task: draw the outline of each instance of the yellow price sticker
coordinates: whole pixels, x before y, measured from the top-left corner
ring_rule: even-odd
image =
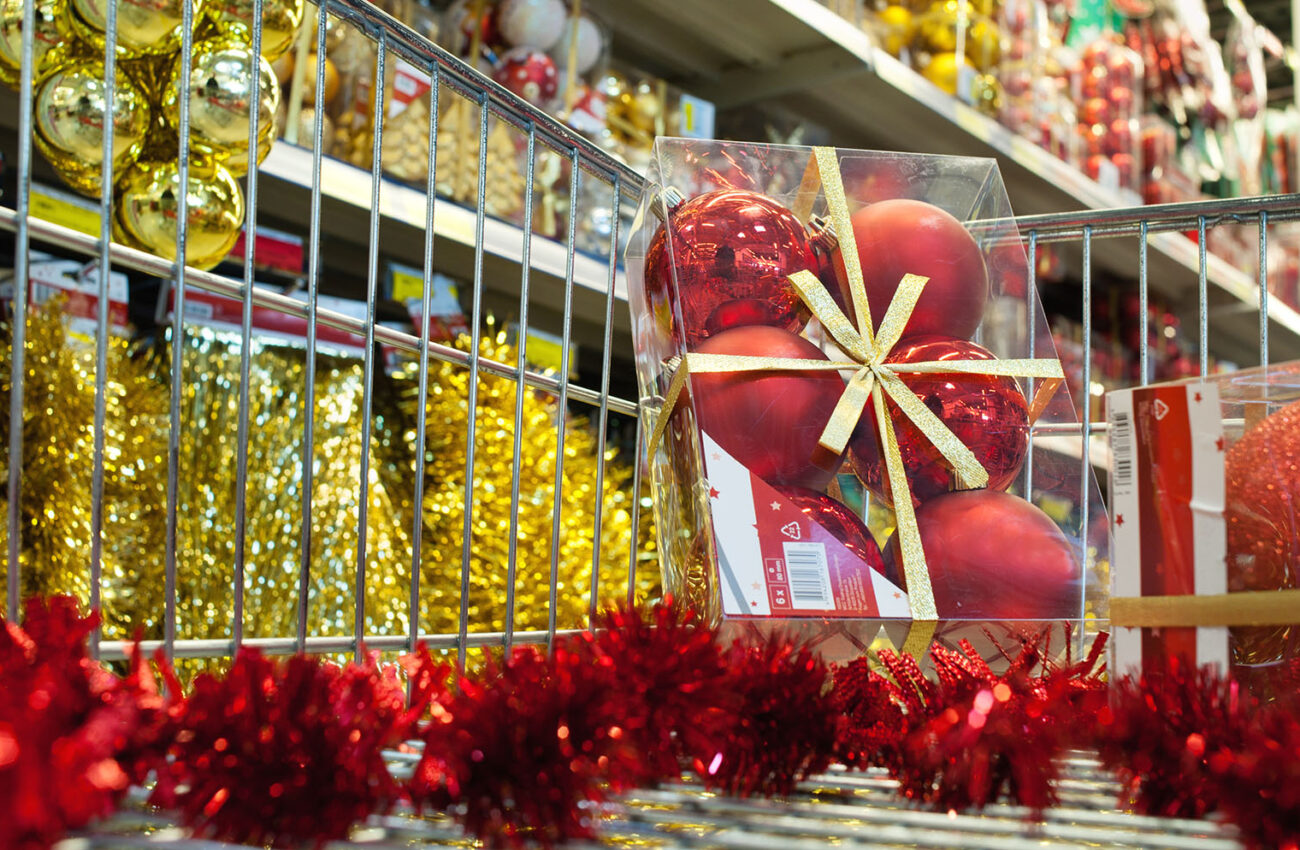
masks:
[[[100,231],[100,217],[97,209],[89,204],[78,200],[74,200],[53,192],[33,186],[30,196],[30,215],[91,236],[98,236]]]
[[[423,294],[423,279],[420,275],[394,270],[392,274],[392,299],[403,303],[409,299],[421,299]]]

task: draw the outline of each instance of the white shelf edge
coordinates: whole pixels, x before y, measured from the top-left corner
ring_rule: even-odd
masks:
[[[367,211],[371,194],[371,172],[331,158],[322,158],[320,179],[322,195]],[[425,226],[428,200],[424,192],[385,178],[380,189],[380,215],[422,230]],[[259,173],[311,190],[312,151],[280,140],[275,144],[259,169]],[[471,248],[475,245],[476,212],[439,196],[435,205],[434,234]],[[517,263],[523,260],[522,228],[486,215],[484,222],[483,250],[487,253]],[[530,248],[530,267],[563,280],[567,270],[567,246],[533,233]],[[573,259],[573,283],[603,294],[609,289],[609,267],[606,262],[577,253]],[[616,298],[627,301],[626,277],[621,270],[616,270],[614,292]]]

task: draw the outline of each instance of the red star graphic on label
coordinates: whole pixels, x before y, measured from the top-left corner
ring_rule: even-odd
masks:
[[[1116,525],[1121,526],[1124,524],[1124,519],[1122,514],[1117,514],[1115,521]]]
[[[1194,401],[1198,403],[1202,401],[1202,394],[1198,392],[1194,394]]]
[[[1223,452],[1225,449],[1225,441],[1223,437],[1219,437],[1215,442],[1216,448],[1219,452]]]
[[[709,492],[710,498],[716,498],[721,494],[716,488],[711,486]]]
[[[771,508],[773,511],[780,510],[781,506],[779,502],[773,501],[771,504]]]

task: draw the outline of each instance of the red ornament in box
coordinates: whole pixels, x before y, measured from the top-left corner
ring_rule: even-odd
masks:
[[[520,97],[536,106],[542,106],[554,99],[558,91],[559,79],[558,70],[554,60],[542,50],[526,47],[509,50],[501,59],[493,75],[496,81]]]
[[[769,325],[793,331],[801,327],[808,315],[787,277],[798,271],[819,269],[804,228],[789,210],[766,196],[740,189],[725,189],[704,194],[671,208],[667,224],[656,232],[647,251],[645,263],[646,292],[652,311],[671,314],[672,293],[678,294],[686,345],[692,349],[705,338],[731,328],[747,325]]]
[[[1274,590],[1297,587],[1297,572],[1300,567],[1300,530],[1297,526],[1300,504],[1300,403],[1291,403],[1250,429],[1227,453],[1225,460],[1227,553],[1229,592]],[[1289,629],[1274,627],[1233,629],[1234,653],[1239,660],[1254,664],[1275,661],[1283,652]]]
[[[908,273],[926,276],[930,279],[905,329],[904,337],[935,334],[966,339],[973,335],[982,320],[989,293],[988,278],[981,252],[973,237],[957,219],[939,207],[917,200],[895,199],[867,205],[851,217],[874,326],[878,327],[903,277]]]
[[[851,552],[873,569],[883,575],[896,585],[904,584],[892,564],[887,569],[879,548],[870,532],[861,519],[847,506],[826,494],[798,487],[779,487],[775,490],[788,499],[810,519],[830,533]]]
[[[1054,620],[1080,617],[1078,565],[1070,542],[1052,520],[1036,506],[1014,495],[988,490],[947,493],[920,505],[915,515],[927,561],[938,614],[941,619]],[[901,563],[896,534],[883,551],[886,565]]]
[[[973,453],[989,474],[988,488],[1003,491],[1014,481],[1027,453],[1029,424],[1027,401],[1015,378],[951,373],[909,374],[900,369],[900,378]],[[916,505],[953,489],[953,473],[940,453],[890,399],[887,403]],[[887,489],[884,460],[881,455],[873,410],[867,409],[862,416],[850,442],[852,469],[874,495],[886,503],[893,503]],[[944,337],[925,337],[901,342],[885,361],[892,364],[997,359],[991,352],[975,343]]]
[[[793,485],[818,490],[826,488],[843,460],[821,448],[818,442],[844,388],[844,380],[834,371],[798,372],[748,371],[729,373],[693,373],[690,377],[690,390],[700,428],[709,434],[719,445],[761,479],[773,485]],[[697,348],[698,353],[795,358],[819,361],[828,360],[817,346],[789,331],[767,325],[732,328],[706,340]]]

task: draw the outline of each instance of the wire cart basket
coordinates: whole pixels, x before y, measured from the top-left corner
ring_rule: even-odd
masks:
[[[545,626],[517,627],[518,514],[524,398],[536,392],[589,419],[597,446],[596,494],[602,493],[613,420],[627,421],[637,457],[643,436],[633,381],[618,372],[632,346],[619,259],[624,222],[644,188],[641,176],[547,114],[525,103],[365,0],[318,0],[304,15],[315,22],[316,103],[324,102],[326,40],[329,27],[346,26],[374,42],[373,116],[386,115],[386,75],[398,62],[425,75],[429,88],[427,181],[421,189],[400,185],[382,175],[385,122],[375,120],[369,172],[338,163],[323,154],[324,114],[316,109],[311,141],[247,169],[243,277],[199,270],[185,264],[193,226],[188,192],[175,192],[174,258],[114,242],[114,158],[112,133],[104,135],[96,232],[85,232],[42,217],[33,195],[36,68],[35,1],[24,5],[16,131],[15,192],[0,205],[0,226],[13,234],[14,277],[8,459],[24,458],[24,386],[28,376],[29,274],[34,250],[51,247],[87,260],[85,278],[96,287],[93,449],[87,461],[91,512],[83,603],[100,608],[105,584],[102,532],[116,520],[104,512],[109,476],[105,434],[109,395],[110,286],[114,270],[138,273],[162,281],[162,333],[174,365],[186,360],[187,302],[206,294],[239,303],[239,391],[234,458],[234,548],[225,570],[231,598],[215,637],[194,637],[178,626],[178,526],[181,509],[183,401],[191,388],[183,368],[170,369],[162,607],[153,613],[158,635],[143,646],[176,658],[221,659],[248,645],[272,654],[410,651],[418,641],[453,654],[462,670],[471,650],[548,643],[560,632],[586,624],[560,622],[557,603],[566,595],[592,616],[604,600],[635,595],[642,563],[635,543],[626,562],[612,563],[601,549],[606,500],[594,496],[590,582],[583,588],[559,581],[560,495],[564,487],[566,416],[555,416],[549,583],[532,600],[546,611]],[[899,803],[883,773],[831,771],[778,802],[729,800],[688,784],[627,795],[608,807],[605,834],[610,842],[658,846],[799,847],[832,841],[850,847],[1238,847],[1231,828],[1219,823],[1141,817],[1116,810],[1116,785],[1082,752],[1066,763],[1060,805],[1032,824],[1022,808],[994,805],[979,815],[920,811]],[[300,543],[295,589],[296,630],[266,635],[244,615],[248,574],[258,554],[245,543],[245,530],[261,505],[249,501],[251,348],[257,310],[306,321],[302,409],[314,410],[320,334],[329,328],[361,340],[361,456],[356,480],[355,576],[339,628],[310,630],[313,537],[338,531],[314,521],[312,478],[321,461],[314,416],[302,416],[297,513],[291,522]],[[481,434],[474,414],[466,419],[458,607],[446,618],[455,628],[430,631],[422,621],[421,521],[408,529],[406,608],[383,628],[368,613],[373,545],[366,532],[376,460],[371,457],[376,382],[386,351],[414,361],[419,410],[438,389],[430,377],[435,365],[447,364],[468,374],[468,411],[475,411],[481,375],[509,381],[515,398],[513,430]],[[1300,196],[1273,197],[1021,217],[1032,275],[1044,245],[1060,242],[1081,271],[1085,347],[1091,336],[1094,259],[1099,241],[1128,240],[1141,304],[1141,339],[1148,339],[1147,296],[1165,270],[1150,259],[1152,241],[1168,238],[1184,256],[1198,283],[1182,302],[1194,325],[1201,375],[1209,370],[1211,342],[1221,325],[1258,333],[1258,362],[1288,348],[1269,337],[1279,311],[1269,305],[1268,224],[1300,218]],[[467,348],[430,340],[427,320],[416,334],[383,323],[381,253],[397,246],[422,260],[421,316],[429,316],[433,273],[450,263],[470,279]],[[485,563],[473,553],[476,445],[513,436],[512,505],[504,563]],[[285,217],[284,205],[296,205],[305,236],[305,298],[256,285],[259,224]],[[145,808],[140,794],[124,811],[67,847],[208,847]],[[476,154],[477,204],[472,210],[437,195],[437,176],[454,165],[441,148],[439,123],[449,101],[463,102],[475,120],[465,128]],[[1245,224],[1258,229],[1259,277],[1226,298],[1206,249],[1206,231]],[[465,844],[468,840],[450,820],[399,813],[363,824],[353,835],[357,847]],[[318,304],[319,283],[331,271],[333,244],[344,230],[364,251],[365,310],[352,315]],[[499,126],[507,129],[523,173],[522,220],[509,224],[490,214],[483,203],[493,175],[489,135]],[[557,162],[569,185],[561,242],[534,235],[535,176],[545,160]],[[195,8],[186,2],[179,46],[178,183],[186,186],[192,168],[190,79]],[[16,618],[20,608],[23,465],[8,466],[6,617]],[[502,626],[478,621],[468,593],[477,570],[505,572],[505,614]],[[494,305],[517,322],[518,358],[509,363],[483,355],[484,324]],[[1085,416],[1076,432],[1034,436],[1073,439],[1088,482],[1105,426]],[[559,337],[557,369],[530,367],[522,342],[535,325]],[[423,505],[428,436],[423,416],[416,423],[412,504]],[[597,208],[604,214],[603,244],[579,250],[579,221]],[[130,646],[123,634],[95,634],[92,650],[103,660],[121,660]],[[634,531],[642,509],[640,466],[634,464],[625,505]],[[118,55],[103,51],[105,109],[113,111]],[[260,138],[256,75],[248,113],[250,149]],[[107,5],[107,44],[116,42],[117,3]],[[581,372],[571,360],[578,338],[587,354]],[[411,756],[392,753],[397,772],[411,770]],[[1082,387],[1092,387],[1091,358],[1084,354]],[[1140,375],[1149,376],[1147,345],[1142,345]],[[253,50],[260,49],[261,27],[252,28]],[[254,0],[253,20],[262,19],[263,0]],[[1196,243],[1175,235],[1195,230]]]

